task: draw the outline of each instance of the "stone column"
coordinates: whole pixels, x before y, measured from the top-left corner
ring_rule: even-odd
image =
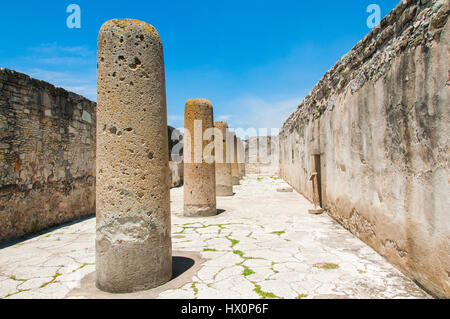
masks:
[[[237,147],[238,169],[239,179],[241,180],[244,176],[245,175],[244,171],[244,167],[245,155],[244,146],[242,140],[239,138],[237,138]]]
[[[244,177],[245,175],[246,177],[246,171],[247,155],[246,149],[247,147],[247,143],[244,139],[242,142],[243,159],[242,168]]]
[[[208,151],[209,146],[213,145],[214,133],[209,140],[203,138],[206,130],[210,129],[211,134],[213,127],[213,108],[211,102],[205,99],[191,99],[186,102],[185,109],[184,168],[184,216],[209,216],[216,215],[216,187],[215,174],[214,151]]]
[[[233,142],[233,155],[231,164],[232,174],[232,184],[234,185],[238,185],[240,184],[239,181],[240,180],[239,175],[239,169],[237,152],[238,152],[237,138],[234,132],[233,133],[233,138],[232,136]]]
[[[226,139],[228,128],[227,122],[214,122],[214,127],[217,129],[215,137],[214,136],[215,145],[216,187],[216,196],[233,196],[233,190],[231,170],[231,164],[227,160],[227,146]]]
[[[107,21],[101,28],[98,39],[98,80],[96,187],[96,284],[99,289],[114,293],[122,293],[150,289],[163,284],[172,278],[172,259],[171,236],[167,122],[164,61],[162,44],[158,33],[153,26],[140,21],[127,19]]]

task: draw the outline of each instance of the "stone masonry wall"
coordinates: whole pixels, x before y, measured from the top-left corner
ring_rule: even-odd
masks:
[[[330,215],[433,294],[440,297],[450,297],[449,276],[450,272],[449,163],[449,87],[450,83],[449,52],[450,27],[448,23],[449,0],[413,0],[401,2],[388,16],[333,67],[325,75],[285,123],[280,134],[280,175],[297,190],[311,200],[316,199],[310,179],[314,165],[319,170],[321,204]]]
[[[95,168],[96,104],[80,96],[42,81],[33,79],[26,75],[5,69],[0,69],[0,243],[5,241],[90,214],[95,213]]]

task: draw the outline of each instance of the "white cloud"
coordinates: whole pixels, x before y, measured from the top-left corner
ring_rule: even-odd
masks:
[[[231,119],[232,117],[232,115],[219,115],[217,118],[218,121],[227,121]]]
[[[251,96],[247,96],[236,100],[229,104],[232,104],[241,106],[233,118],[238,119],[229,124],[235,128],[241,128],[246,129],[251,128],[255,128],[257,132],[263,133],[264,129],[268,129],[268,133],[270,136],[270,129],[281,129],[282,126],[291,113],[295,111],[300,103],[302,98],[301,96],[278,99],[265,99],[261,97]],[[245,111],[245,114],[240,112]]]
[[[96,72],[93,70],[89,70],[81,74],[79,73],[73,73],[69,71],[65,72],[36,68],[24,69],[18,68],[17,71],[27,74],[34,78],[45,81],[54,85],[83,96],[93,101],[96,101],[97,90],[96,87]]]
[[[43,44],[37,47],[33,47],[28,50],[32,52],[32,55],[23,58],[34,65],[50,65],[54,67],[57,66],[80,66],[95,65],[96,61],[96,52],[90,49],[86,46],[61,46],[55,43]]]
[[[168,119],[170,120],[177,121],[183,120],[183,117],[178,115],[168,115]]]
[[[168,125],[169,125],[176,128],[180,128],[184,126],[184,117],[179,115],[168,115]]]
[[[62,46],[55,43],[50,43],[30,48],[26,51],[26,55],[22,56],[16,57],[8,63],[6,63],[7,67],[29,75],[34,78],[48,82],[56,86],[81,95],[96,102],[96,50],[91,50],[86,46]]]
[[[96,85],[86,85],[82,86],[64,86],[63,88],[69,91],[76,93],[89,99],[93,101],[96,101],[97,90]]]
[[[94,50],[90,50],[87,46],[61,46],[56,43],[49,43],[51,44],[46,43],[39,46],[30,48],[30,50],[40,54],[48,56],[51,55],[62,55],[66,56],[69,55],[85,57],[91,56],[95,57],[96,53]]]

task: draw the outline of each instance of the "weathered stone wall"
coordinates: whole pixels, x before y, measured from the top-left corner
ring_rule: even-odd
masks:
[[[320,174],[322,205],[334,218],[428,290],[439,297],[450,297],[449,275],[450,271],[449,160],[449,51],[450,27],[448,23],[449,0],[424,1],[415,0],[402,2],[373,30],[333,67],[314,88],[285,123],[280,134],[280,175],[308,199],[314,199],[310,176],[316,164]]]
[[[53,86],[45,82],[32,79],[26,75],[5,69],[0,69],[0,242],[5,241],[83,216],[95,213],[95,140],[96,130],[95,103],[75,94]]]

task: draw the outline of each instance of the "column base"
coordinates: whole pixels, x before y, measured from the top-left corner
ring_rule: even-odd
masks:
[[[103,250],[103,243],[97,241],[96,266],[96,287],[103,291],[111,293],[129,293],[151,289],[163,285],[171,279],[172,275],[172,249],[170,243],[166,246],[158,247],[154,247],[152,240],[139,243],[124,242],[113,244],[107,249]]]
[[[233,196],[233,187],[231,186],[220,185],[216,185],[216,196]]]
[[[184,205],[184,214],[182,214],[186,217],[204,217],[213,216],[217,215],[217,211],[216,206],[212,207],[213,206],[197,205]]]

